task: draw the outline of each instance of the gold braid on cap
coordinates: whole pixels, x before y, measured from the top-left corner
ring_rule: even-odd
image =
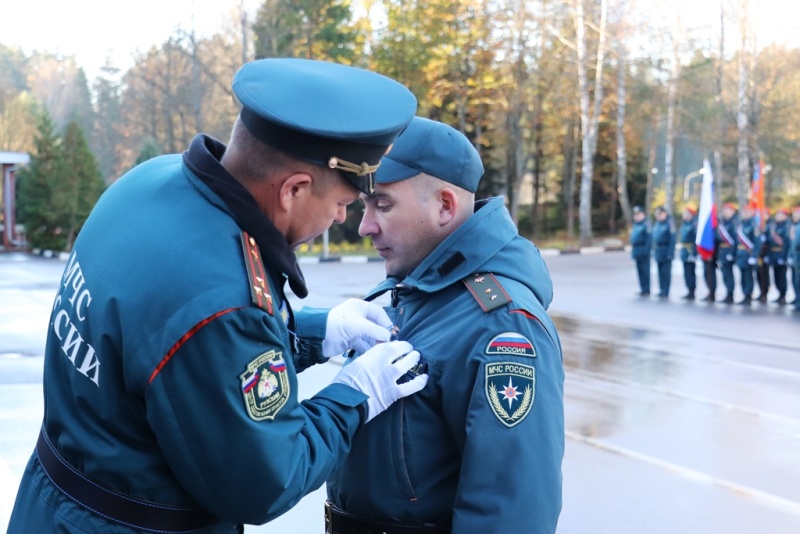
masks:
[[[374,165],[369,165],[365,162],[358,165],[332,156],[328,161],[328,166],[332,169],[339,169],[353,173],[360,177],[374,173],[380,165],[380,162]]]

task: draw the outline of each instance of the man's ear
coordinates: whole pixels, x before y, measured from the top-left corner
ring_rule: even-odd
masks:
[[[440,203],[439,214],[439,222],[440,226],[445,226],[455,219],[459,209],[459,200],[454,190],[448,187],[442,187],[438,194],[438,199]]]
[[[279,194],[279,200],[281,208],[286,212],[290,212],[295,203],[306,195],[311,194],[312,178],[309,174],[303,173],[295,173],[288,176],[282,183]]]

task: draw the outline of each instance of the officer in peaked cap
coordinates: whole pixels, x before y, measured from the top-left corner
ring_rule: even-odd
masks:
[[[791,240],[790,234],[791,226],[789,219],[789,210],[785,208],[779,208],[775,210],[774,216],[767,227],[765,233],[768,250],[765,260],[771,267],[775,286],[779,293],[778,297],[774,302],[781,306],[785,305],[788,287],[787,266]]]
[[[396,380],[418,362],[419,355],[408,341],[390,341],[391,322],[382,307],[353,298],[329,310],[304,308],[293,313],[286,296],[285,281],[299,299],[309,294],[292,248],[322,233],[333,222],[344,222],[346,207],[362,192],[369,193],[382,156],[413,117],[417,101],[403,85],[375,73],[331,63],[294,59],[268,59],[247,64],[236,74],[232,88],[243,107],[227,145],[202,133],[194,138],[186,152],[148,160],[117,180],[95,206],[72,250],[54,306],[44,363],[45,422],[21,484],[8,529],[9,534],[37,532],[241,532],[243,524],[262,524],[281,514],[322,483],[348,450],[356,432],[395,401],[425,387],[426,373],[399,385]],[[296,372],[350,349],[363,354],[314,397],[299,402]],[[71,339],[66,357],[62,340]]]
[[[682,221],[679,240],[680,246],[680,260],[682,264],[685,284],[688,292],[681,298],[692,302],[695,298],[696,282],[696,263],[698,254],[697,247],[695,243],[697,230],[697,210],[691,206],[684,206],[681,217]]]
[[[793,311],[800,312],[800,206],[795,206],[792,211],[792,227],[790,231],[790,235],[791,239],[788,262],[792,268],[792,286],[794,290]]]
[[[641,296],[650,296],[651,274],[651,247],[652,241],[650,228],[648,227],[647,215],[643,207],[638,205],[633,207],[633,224],[629,240],[631,247],[631,255],[636,265],[637,274],[640,290],[638,294]]]
[[[240,119],[254,137],[277,149],[301,160],[339,170],[360,191],[370,193],[374,190],[374,173],[395,138],[408,124],[416,109],[416,100],[404,86],[390,79],[368,71],[332,63],[293,59],[270,59],[245,64],[234,77],[233,90],[242,107]]]
[[[387,409],[355,436],[352,450],[327,484],[325,531],[332,534],[425,532],[429,533],[506,532],[520,529],[537,534],[554,533],[561,506],[561,464],[564,448],[562,353],[557,331],[546,311],[552,297],[552,283],[545,262],[533,244],[519,235],[501,197],[475,201],[475,192],[484,169],[477,151],[466,136],[446,124],[417,117],[399,137],[376,173],[376,194],[361,194],[365,209],[358,233],[369,237],[385,262],[387,278],[366,296],[368,301],[390,291],[393,297],[387,311],[394,320],[398,339],[410,341],[423,357],[431,378],[426,388]],[[507,484],[509,462],[513,462],[514,484]]]
[[[676,230],[670,214],[663,206],[659,206],[654,210],[655,220],[652,230],[653,254],[657,267],[657,271],[659,283],[659,298],[664,299],[668,299],[671,282],[671,265],[674,258],[676,239]]]
[[[735,284],[734,267],[736,259],[736,236],[738,224],[738,209],[736,205],[731,203],[724,203],[722,211],[722,217],[717,227],[716,236],[718,261],[723,283],[726,289],[726,295],[722,302],[726,304],[733,304]]]

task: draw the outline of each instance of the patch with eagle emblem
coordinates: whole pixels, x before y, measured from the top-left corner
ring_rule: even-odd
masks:
[[[485,363],[485,393],[491,410],[501,423],[510,428],[520,423],[529,413],[534,402],[535,392],[535,367],[515,362]]]
[[[250,418],[256,421],[272,420],[286,403],[290,392],[290,386],[286,363],[282,357],[282,353],[272,350],[261,355],[249,363],[246,371],[239,376],[246,407]]]

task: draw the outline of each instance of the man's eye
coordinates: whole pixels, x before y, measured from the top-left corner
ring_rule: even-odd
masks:
[[[391,207],[391,205],[387,203],[380,203],[376,205],[376,208],[380,211],[384,212],[389,210]]]

